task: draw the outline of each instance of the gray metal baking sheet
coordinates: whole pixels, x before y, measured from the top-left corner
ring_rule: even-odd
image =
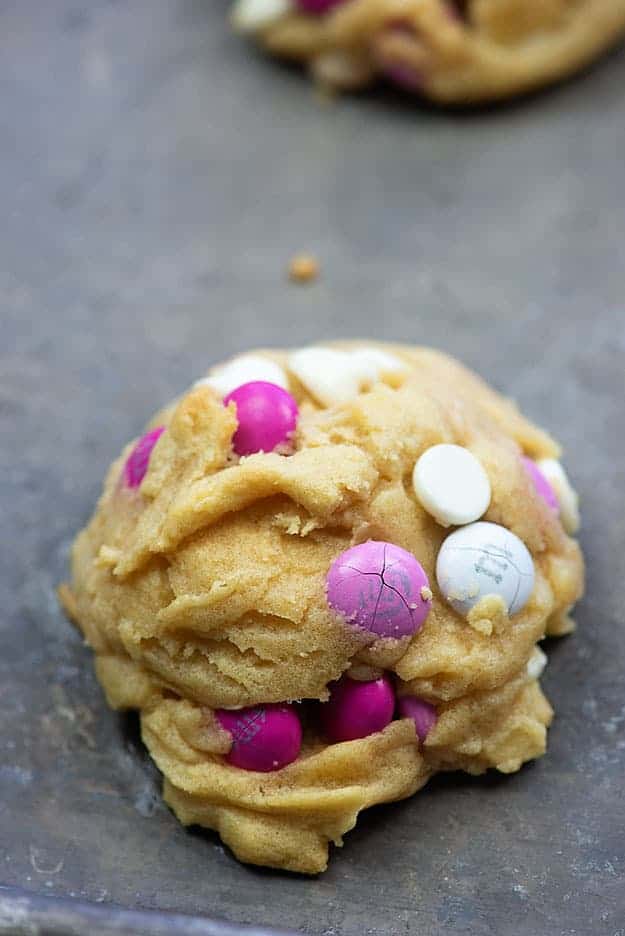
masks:
[[[228,32],[227,4],[213,0],[6,0],[0,6],[1,234],[0,452],[3,544],[0,553],[0,932],[96,932],[96,926],[159,927],[169,920],[171,932],[220,933],[218,924],[157,915],[174,913],[326,936],[470,934],[474,936],[622,936],[625,925],[625,684],[624,374],[625,370],[625,52],[617,52],[578,80],[510,106],[465,113],[440,112],[382,91],[332,102],[320,100],[299,73],[266,60]],[[217,359],[248,346],[303,343],[334,336],[367,336],[435,345],[457,355],[510,395],[563,441],[571,474],[582,495],[589,582],[576,636],[549,643],[545,687],[557,710],[548,756],[511,777],[444,775],[410,801],[370,811],[334,853],[328,873],[313,880],[240,865],[212,833],[183,830],[160,800],[158,775],[140,744],[135,718],[110,713],[94,678],[90,654],[58,609],[54,588],[66,574],[70,540],[92,511],[108,463],[157,406],[184,389]],[[301,288],[286,281],[287,261],[299,249],[314,252],[322,267],[318,282]]]

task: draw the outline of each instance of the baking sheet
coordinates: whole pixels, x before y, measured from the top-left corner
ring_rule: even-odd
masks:
[[[625,642],[623,374],[625,361],[623,154],[625,150],[625,53],[619,52],[579,80],[510,107],[465,114],[440,113],[384,92],[333,102],[319,100],[299,73],[268,62],[228,33],[225,3],[197,0],[12,2],[0,9],[2,260],[1,437],[3,537],[0,633],[0,928],[58,926],[59,898],[90,903],[104,926],[121,908],[189,914],[325,936],[469,934],[610,934],[621,932],[624,917]],[[90,654],[58,609],[53,588],[66,574],[70,539],[90,515],[108,462],[160,404],[190,385],[212,362],[243,347],[304,343],[331,336],[367,336],[435,345],[460,356],[562,439],[572,476],[582,495],[589,591],[578,612],[579,634],[547,645],[550,660],[544,683],[557,712],[547,757],[512,777],[441,776],[411,801],[371,810],[334,856],[328,873],[314,880],[239,865],[212,833],[183,830],[159,799],[159,776],[140,745],[135,718],[109,712],[93,675]],[[291,255],[310,250],[322,264],[319,281],[303,288],[289,283],[284,273]],[[76,932],[94,932],[78,918]]]

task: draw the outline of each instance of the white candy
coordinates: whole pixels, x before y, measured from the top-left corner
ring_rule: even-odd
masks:
[[[289,357],[288,366],[305,388],[323,405],[329,406],[335,403],[341,403],[351,399],[359,393],[358,376],[347,367],[346,355],[342,352],[334,349],[318,347],[311,347],[294,352]]]
[[[383,373],[400,373],[406,370],[405,365],[395,356],[377,349],[367,348],[345,351],[332,348],[310,347],[292,353],[289,359],[289,368],[308,391],[320,403],[325,406],[343,403],[353,399],[365,388],[377,382]]]
[[[291,11],[292,7],[291,0],[236,0],[232,13],[232,21],[236,29],[245,33],[253,33],[266,27]]]
[[[500,525],[487,522],[477,522],[459,529],[446,538],[438,554],[436,569],[437,582],[444,598],[461,614],[466,615],[486,595],[499,595],[503,599],[510,615],[519,612],[527,603],[534,587],[535,573],[533,560],[524,543],[513,533]]]
[[[579,530],[580,523],[579,504],[579,498],[571,484],[563,467],[557,459],[546,458],[536,463],[551,485],[559,502],[561,521],[567,533],[574,534]]]
[[[450,444],[438,444],[427,449],[416,462],[413,473],[413,484],[416,496],[424,508],[429,513],[443,526],[470,524],[478,519],[487,511],[491,497],[491,487],[489,479],[480,461],[466,447]]]
[[[243,384],[255,381],[267,381],[288,390],[288,379],[282,367],[268,358],[250,354],[237,357],[205,378],[196,382],[195,386],[208,385],[223,397]]]
[[[378,380],[382,374],[399,374],[407,372],[407,365],[394,355],[380,349],[367,347],[346,352],[351,361],[364,377],[369,376],[372,383]]]
[[[535,646],[531,656],[527,663],[526,669],[528,679],[532,681],[540,678],[545,670],[548,660],[547,656],[540,647]]]

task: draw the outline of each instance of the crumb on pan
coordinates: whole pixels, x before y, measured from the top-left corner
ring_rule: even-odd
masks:
[[[291,259],[288,270],[289,279],[294,282],[301,283],[313,282],[319,276],[319,264],[315,257],[310,254],[301,253],[296,255]]]

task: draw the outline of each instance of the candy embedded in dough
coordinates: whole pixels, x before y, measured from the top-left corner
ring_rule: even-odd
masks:
[[[524,543],[512,532],[496,523],[478,522],[458,529],[445,540],[438,554],[436,569],[437,581],[444,598],[460,613],[466,616],[479,601],[489,595],[499,595],[504,601],[510,615],[518,613],[527,603],[534,587],[535,573],[533,559]]]
[[[318,402],[327,407],[347,402],[364,390],[368,389],[386,375],[400,375],[408,369],[398,357],[380,349],[365,348],[348,351],[318,346],[302,349],[291,354],[288,361],[289,368],[306,389]]]
[[[443,526],[470,524],[479,519],[487,511],[491,497],[491,487],[489,479],[480,461],[466,447],[450,444],[440,444],[431,447],[422,454],[416,463],[413,473],[413,484],[416,495],[422,506]]]
[[[220,396],[224,397],[244,384],[256,381],[262,381],[274,384],[287,390],[289,386],[288,379],[282,367],[269,358],[250,354],[238,356],[221,367],[217,368],[206,377],[197,381],[195,387],[206,385],[212,387]]]
[[[567,533],[571,535],[576,533],[580,526],[579,497],[570,482],[565,470],[562,465],[557,459],[547,458],[536,462],[539,468],[554,490],[559,504],[561,521]]]

